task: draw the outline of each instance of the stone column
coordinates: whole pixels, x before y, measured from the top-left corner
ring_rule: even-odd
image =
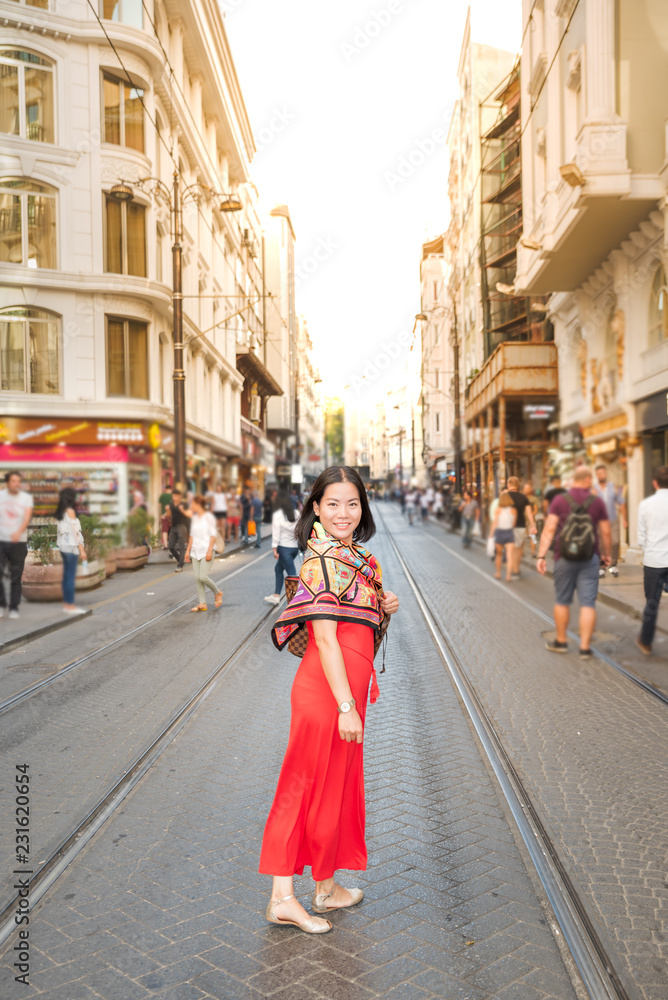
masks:
[[[586,52],[587,110],[586,119],[588,123],[604,123],[617,120],[616,110],[615,63],[615,3],[611,0],[586,0]]]

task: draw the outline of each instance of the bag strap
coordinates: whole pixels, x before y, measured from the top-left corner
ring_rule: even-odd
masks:
[[[586,498],[584,502],[579,503],[570,493],[566,492],[565,497],[571,509],[571,512],[576,512],[581,511],[588,513],[589,509],[598,498],[599,496],[591,495]]]

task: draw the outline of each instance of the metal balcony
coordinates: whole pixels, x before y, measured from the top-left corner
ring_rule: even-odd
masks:
[[[508,398],[557,396],[558,390],[557,350],[555,343],[514,342],[508,341],[499,345],[466,389],[465,418],[467,423],[482,413],[502,396]]]

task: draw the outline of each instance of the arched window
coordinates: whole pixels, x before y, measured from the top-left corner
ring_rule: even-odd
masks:
[[[12,47],[2,46],[0,50],[0,132],[15,135],[30,140],[53,143],[55,139],[54,134],[54,79],[53,64],[37,54]]]
[[[60,317],[45,310],[20,307],[11,307],[0,310],[0,390],[28,393],[60,394]]]
[[[0,178],[0,263],[22,264],[34,268],[57,268],[56,218],[56,190],[48,185],[22,178]]]
[[[650,301],[649,324],[649,346],[655,346],[668,338],[668,289],[664,267],[660,265],[655,274],[653,280]]]

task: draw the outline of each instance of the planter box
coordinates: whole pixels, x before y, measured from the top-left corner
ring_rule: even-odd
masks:
[[[142,568],[148,562],[149,554],[146,546],[140,546],[120,548],[115,550],[116,564],[118,570],[134,570]]]
[[[116,552],[114,551],[107,554],[104,559],[106,578],[112,577],[115,573],[117,569],[117,565]]]
[[[62,601],[62,584],[63,568],[62,563],[45,566],[26,562],[22,578],[22,594],[27,600],[36,602],[45,601]]]
[[[84,591],[96,588],[102,584],[106,578],[105,565],[101,560],[94,560],[89,562],[85,572],[81,561],[77,567],[77,572],[75,582],[75,591]]]

